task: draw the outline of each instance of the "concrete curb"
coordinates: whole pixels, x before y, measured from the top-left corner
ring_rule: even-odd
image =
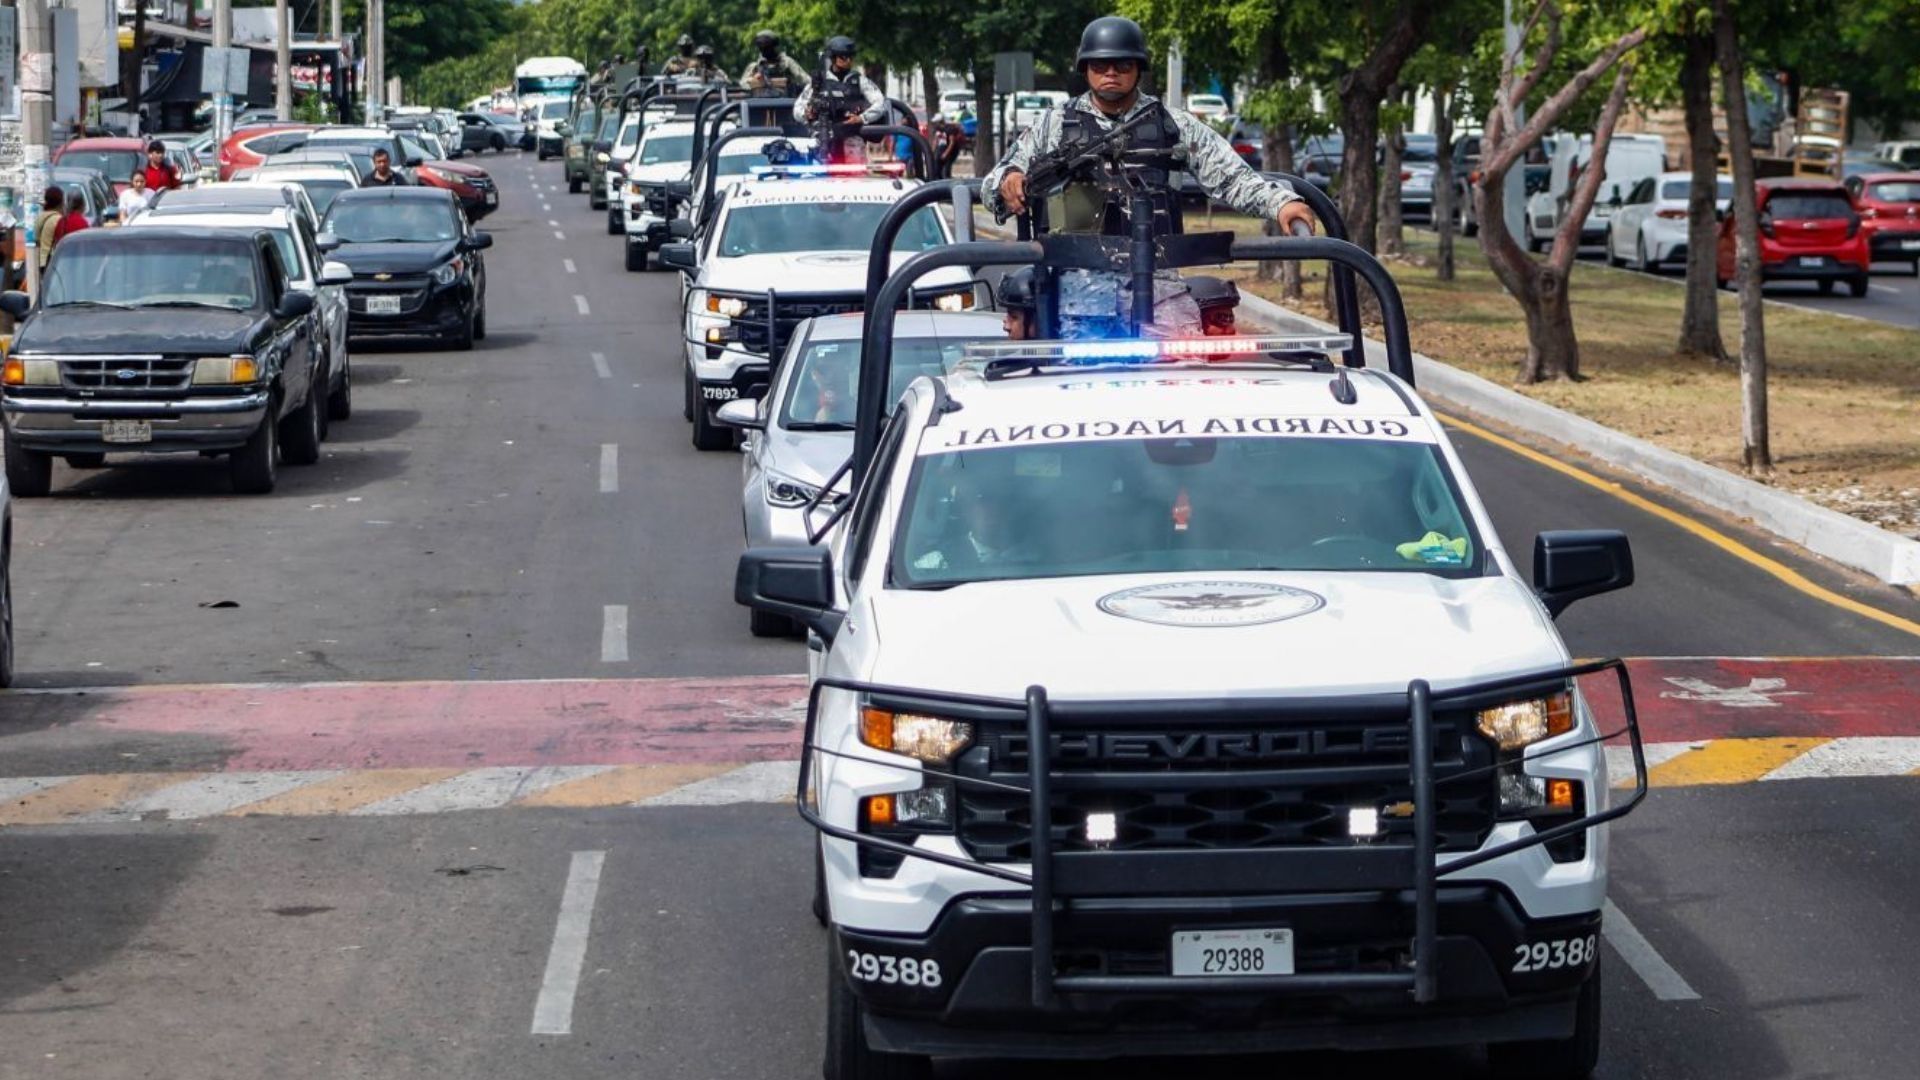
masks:
[[[1862,570],[1891,585],[1920,584],[1920,543],[1782,491],[1695,460],[1609,428],[1417,353],[1417,377],[1422,391],[1464,409],[1565,445],[1713,508],[1749,520],[1764,529],[1842,565]],[[1321,331],[1336,331],[1334,325],[1302,315],[1243,291],[1241,309],[1252,317],[1283,327],[1290,325]],[[1366,350],[1369,365],[1385,367],[1383,346],[1369,339]]]

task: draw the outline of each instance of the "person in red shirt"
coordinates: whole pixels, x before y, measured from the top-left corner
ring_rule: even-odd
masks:
[[[165,144],[156,140],[149,143],[146,150],[147,163],[144,170],[147,190],[157,196],[161,192],[180,187],[180,182],[177,170],[167,159]]]
[[[65,211],[56,228],[54,236],[56,242],[60,239],[89,227],[89,223],[84,213],[84,201],[76,191],[73,197],[66,200]]]

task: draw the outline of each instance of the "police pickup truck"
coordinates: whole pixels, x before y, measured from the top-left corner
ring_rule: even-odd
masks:
[[[1573,601],[1632,584],[1627,538],[1605,531],[1541,533],[1529,578],[1505,549],[1444,429],[1416,392],[1403,308],[1384,268],[1341,239],[1220,240],[1216,255],[1333,261],[1345,335],[1306,338],[1138,337],[1085,340],[974,343],[950,374],[914,379],[896,405],[884,399],[901,298],[938,266],[1058,261],[1062,244],[978,243],[918,254],[868,300],[847,498],[812,528],[825,546],[750,549],[739,562],[736,598],[809,627],[812,681],[796,804],[818,832],[815,911],[830,927],[824,1076],[834,1080],[928,1077],[932,1058],[1077,1058],[1485,1044],[1496,1075],[1533,1080],[1587,1076],[1601,1037],[1599,928],[1607,883],[1607,823],[1634,808],[1647,785],[1627,670],[1616,660],[1574,663],[1552,620]],[[1359,269],[1380,301],[1390,370],[1359,369],[1350,271]],[[1604,741],[1622,739],[1635,790],[1612,793]],[[1123,238],[1082,241],[1143,269],[1152,259]]]
[[[685,273],[685,413],[693,425],[692,444],[702,449],[729,449],[734,443],[734,430],[716,422],[711,411],[725,401],[762,392],[769,379],[771,359],[782,354],[795,327],[804,319],[862,309],[869,247],[883,213],[919,183],[897,175],[872,175],[867,166],[797,165],[766,167],[717,195],[718,204],[707,209],[703,232],[691,242],[672,242],[659,247],[660,263]],[[963,268],[947,268],[926,277],[913,294],[916,306],[968,311],[976,306],[978,288]],[[931,205],[913,216],[893,244],[893,262],[952,241],[950,225]]]

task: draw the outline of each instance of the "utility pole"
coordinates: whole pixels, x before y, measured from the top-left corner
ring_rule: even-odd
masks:
[[[224,65],[227,50],[232,47],[232,31],[231,0],[213,0],[212,46]],[[224,146],[225,140],[232,134],[232,98],[223,86],[215,95],[215,146]]]
[[[367,22],[365,52],[366,123],[377,123],[380,117],[384,91],[384,0],[367,0]]]
[[[344,84],[341,69],[345,56],[342,22],[342,0],[330,0],[329,39],[336,47],[335,58],[331,67],[333,74],[327,93],[329,102],[337,106],[344,104],[342,94]],[[345,108],[336,108],[334,119],[344,123],[347,119]]]
[[[26,236],[25,255],[28,293],[38,296],[40,287],[38,245],[42,238],[36,237],[34,228],[47,184],[47,167],[51,138],[51,116],[53,104],[54,44],[47,0],[18,0],[17,13],[20,56],[20,93],[21,97]]]
[[[275,99],[276,117],[283,122],[292,120],[292,76],[291,72],[292,52],[291,48],[293,28],[288,0],[276,0],[275,7],[276,41],[276,72]]]
[[[333,42],[338,43],[342,41],[342,0],[331,0],[330,7],[329,36]]]

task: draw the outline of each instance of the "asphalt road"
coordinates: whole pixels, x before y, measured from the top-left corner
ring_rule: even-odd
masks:
[[[803,671],[800,645],[754,641],[729,594],[739,535],[737,460],[689,447],[673,353],[677,291],[668,274],[631,275],[583,197],[566,196],[558,165],[507,154],[480,159],[500,179],[505,207],[491,220],[489,338],[473,352],[356,351],[357,409],[317,467],[284,470],[275,496],[232,497],[219,464],[147,462],[130,469],[56,474],[57,496],[16,507],[15,583],[22,681],[38,687],[370,681],[361,721],[390,741],[453,739],[471,704],[420,714],[401,682],[726,677]],[[383,817],[309,816],[110,821],[0,829],[0,1077],[423,1078],[514,1075],[781,1080],[818,1075],[825,940],[807,914],[808,835],[787,807],[753,805],[501,810]],[[1613,901],[1697,1000],[1664,1000],[1616,948],[1606,951],[1607,1041],[1602,1078],[1902,1075],[1920,1053],[1904,957],[1920,946],[1920,859],[1905,832],[1920,803],[1912,778],[1663,788],[1614,832]],[[1582,602],[1561,623],[1578,655],[1899,657],[1920,652],[1913,637],[1792,589],[1701,537],[1464,433],[1456,437],[1507,545],[1523,561],[1538,529],[1619,526],[1634,536],[1640,584],[1623,594]],[[574,852],[605,853],[568,1035],[530,1034]],[[1176,1066],[1195,1080],[1256,1075],[1473,1077],[1480,1062],[1470,1053],[1218,1062]],[[18,696],[0,698],[0,778],[40,775],[63,721]],[[1829,588],[1918,619],[1920,604],[1724,523],[1715,527]],[[195,751],[198,769],[226,751],[161,736],[153,743],[90,743],[58,760],[66,773],[121,773],[129,755]],[[1164,1076],[1163,1062],[1118,1066],[949,1068],[949,1079]],[[609,607],[625,609],[625,634],[610,631]],[[235,741],[255,720],[235,712]]]
[[[1920,279],[1915,279],[1909,264],[1897,262],[1875,262],[1867,296],[1852,298],[1844,283],[1837,284],[1832,294],[1822,294],[1815,282],[1778,282],[1765,285],[1762,293],[1767,299],[1802,307],[1862,318],[1908,328],[1920,328]],[[1581,259],[1598,264],[1604,261],[1604,250],[1599,245],[1582,249]],[[1657,271],[1658,276],[1678,282],[1684,277],[1684,267],[1676,266]]]

